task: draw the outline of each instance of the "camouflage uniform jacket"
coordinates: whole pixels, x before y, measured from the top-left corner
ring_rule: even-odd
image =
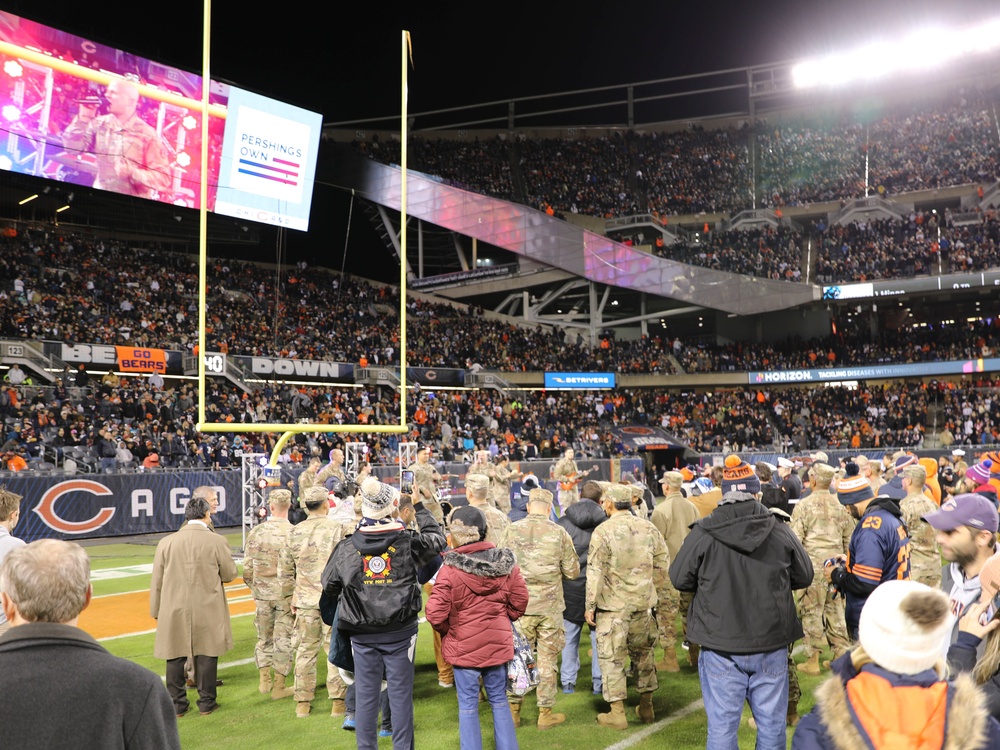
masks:
[[[668,572],[670,561],[666,541],[651,522],[640,519],[626,512],[618,512],[594,529],[588,552],[585,612],[597,610],[635,612],[656,607],[659,601],[665,600],[670,596]]]
[[[244,563],[243,580],[250,588],[255,599],[261,601],[276,601],[292,595],[292,583],[289,579],[286,586],[278,576],[280,550],[285,548],[292,525],[288,520],[273,518],[253,528],[247,538]]]
[[[671,560],[675,557],[690,530],[690,526],[701,517],[697,508],[679,492],[671,492],[657,505],[649,519],[665,539]]]
[[[816,575],[822,576],[823,564],[825,560],[836,555],[843,555],[847,554],[855,522],[847,508],[829,491],[817,489],[807,497],[798,501],[793,507],[791,529],[802,544],[810,558]]]
[[[509,469],[498,465],[495,469],[495,476],[490,488],[491,497],[505,497],[509,503],[512,487],[512,483],[510,478],[514,473]]]
[[[325,516],[319,517],[312,516],[307,518],[289,531],[287,545],[280,551],[278,576],[282,579],[282,586],[287,581],[294,581],[292,605],[298,608],[318,609],[320,596],[322,591],[321,576],[324,568],[337,543],[343,538],[343,525]]]
[[[470,465],[467,471],[467,476],[472,475],[481,475],[487,477],[487,478],[492,486],[496,476],[495,466],[489,463],[483,464],[474,464],[476,463]]]
[[[565,608],[562,579],[573,580],[579,575],[580,563],[571,538],[565,530],[541,514],[531,514],[506,528],[497,546],[511,549],[514,553],[528,589],[530,600],[525,615],[544,615],[561,617]]]
[[[916,578],[918,570],[922,575],[925,571],[939,574],[941,569],[941,559],[935,540],[936,531],[922,517],[937,510],[937,505],[925,495],[921,494],[901,499],[899,503],[903,522],[907,529],[911,545],[910,558],[911,578]]]
[[[320,469],[313,484],[324,486],[326,481],[331,477],[336,476],[342,483],[346,481],[346,475],[341,467],[335,467],[331,464],[328,464]],[[300,496],[305,492],[300,488]]]
[[[323,470],[322,468],[318,471],[314,473],[307,469],[300,473],[298,477],[298,501],[302,502],[307,489],[312,486],[319,484],[319,475]]]
[[[422,499],[437,502],[437,489],[435,483],[436,479],[440,479],[440,475],[431,463],[420,463],[419,461],[409,465],[408,470],[414,472],[414,477],[413,486],[416,493],[422,495]]]
[[[561,482],[571,482],[578,475],[579,471],[575,460],[564,457],[555,464],[553,471],[553,478]]]

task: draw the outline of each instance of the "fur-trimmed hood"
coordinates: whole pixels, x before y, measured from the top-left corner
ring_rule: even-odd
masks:
[[[513,552],[506,548],[497,548],[493,543],[484,541],[471,543],[457,548],[445,554],[443,564],[474,576],[486,578],[497,578],[509,575],[516,562]]]
[[[869,746],[854,720],[843,678],[835,674],[822,684],[815,692],[816,706],[812,715],[804,718],[793,740],[793,748],[833,748],[837,750],[855,750]],[[991,738],[989,715],[984,697],[968,674],[959,674],[949,688],[945,740],[941,750],[972,750],[994,746],[987,741]]]

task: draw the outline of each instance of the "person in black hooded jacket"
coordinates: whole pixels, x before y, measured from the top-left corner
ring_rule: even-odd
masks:
[[[579,642],[585,618],[586,579],[588,552],[593,530],[608,517],[600,505],[602,490],[596,481],[588,481],[583,487],[580,494],[580,502],[570,506],[557,523],[569,533],[580,561],[580,575],[574,580],[562,580],[565,605],[563,617],[567,641],[562,651],[560,677],[564,693],[573,693],[580,666],[579,651]],[[602,678],[597,653],[595,629],[590,628],[591,649],[594,655],[592,662],[592,693],[602,694]]]
[[[355,664],[356,720],[358,750],[377,750],[376,722],[383,671],[385,675],[392,716],[393,746],[400,748],[413,748],[413,656],[418,627],[417,618],[421,605],[421,591],[416,571],[426,565],[446,547],[446,540],[441,528],[421,502],[413,503],[419,532],[408,529],[398,520],[399,492],[370,476],[360,486],[362,517],[356,531],[335,548],[322,574],[324,600],[321,607],[336,607],[340,631],[349,635]]]
[[[805,549],[788,526],[779,522],[758,500],[762,487],[752,468],[733,454],[726,458],[722,482],[723,498],[719,506],[708,516],[695,523],[670,566],[668,574],[675,589],[694,593],[688,615],[688,638],[701,646],[698,668],[708,722],[707,748],[735,747],[743,704],[748,699],[758,727],[758,747],[785,747],[787,695],[787,646],[804,635],[796,613],[792,590],[807,588],[813,581],[813,566]]]

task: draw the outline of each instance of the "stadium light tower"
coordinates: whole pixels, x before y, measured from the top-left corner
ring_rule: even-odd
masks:
[[[903,37],[871,43],[857,49],[801,62],[792,67],[792,76],[795,88],[828,87],[841,86],[944,67],[955,61],[994,52],[1000,47],[1000,18],[969,26],[948,28],[940,27],[925,27]]]

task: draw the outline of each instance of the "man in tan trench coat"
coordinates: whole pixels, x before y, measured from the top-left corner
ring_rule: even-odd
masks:
[[[193,655],[196,667],[199,712],[206,716],[220,707],[216,701],[217,658],[233,646],[229,611],[223,584],[236,578],[237,570],[226,540],[210,530],[211,506],[203,498],[191,498],[185,508],[186,524],[177,532],[162,539],[156,549],[151,580],[150,613],[157,621],[153,656],[166,660],[166,684],[179,718],[190,708],[185,688],[184,664],[187,658]]]

